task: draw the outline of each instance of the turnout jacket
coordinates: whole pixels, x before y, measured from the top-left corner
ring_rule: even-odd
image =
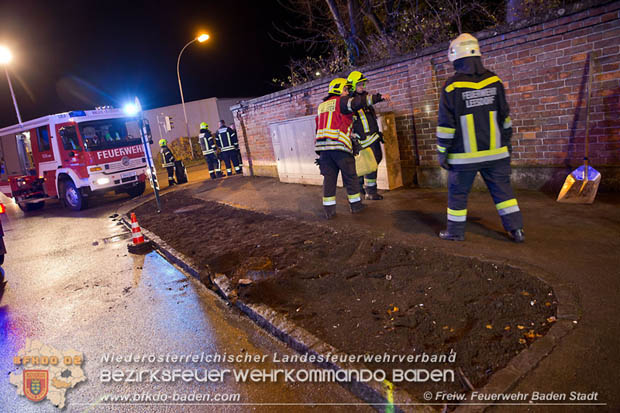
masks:
[[[215,153],[217,148],[216,146],[215,139],[211,133],[209,129],[201,129],[199,136],[199,143],[201,147],[203,155],[206,155]]]
[[[340,150],[353,154],[353,145],[351,139],[351,130],[354,112],[361,109],[368,104],[361,96],[341,96],[330,94],[324,100],[318,107],[315,119],[316,128],[315,143],[315,153],[328,150]]]
[[[379,93],[372,95],[365,91],[361,93],[355,91],[352,96],[360,99],[365,102],[365,106],[355,111],[353,118],[353,133],[358,138],[362,148],[366,148],[380,138],[376,112],[373,105],[384,100]]]
[[[215,139],[217,147],[222,151],[238,150],[238,145],[237,134],[230,127],[225,126],[218,129]]]
[[[166,146],[162,146],[160,149],[160,152],[162,156],[162,166],[166,168],[167,167],[173,167],[175,162],[175,158],[170,149]]]
[[[499,77],[482,67],[479,58],[470,57],[462,59],[461,68],[465,73],[459,71],[446,82],[441,94],[438,117],[438,125],[436,133],[438,152],[447,153],[447,160],[453,170],[471,170],[491,166],[495,163],[509,160],[510,141],[512,134],[512,125],[503,85]]]

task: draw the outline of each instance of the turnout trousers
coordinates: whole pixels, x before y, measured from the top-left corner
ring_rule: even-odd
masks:
[[[232,170],[233,166],[237,174],[241,173],[241,169],[239,165],[238,155],[236,150],[229,150],[220,152],[221,159],[225,162],[227,174],[228,176],[232,175]]]
[[[324,176],[323,185],[323,205],[326,212],[331,212],[335,211],[336,205],[336,194],[338,174],[341,173],[343,182],[347,192],[349,202],[352,209],[361,203],[360,185],[357,176],[355,166],[355,160],[352,154],[338,150],[329,150],[325,151],[320,151],[319,160],[320,173]]]
[[[211,179],[216,179],[221,171],[220,166],[220,162],[219,162],[215,153],[212,153],[204,155],[208,168]]]
[[[371,173],[366,175],[359,178],[360,187],[362,187],[362,192],[371,195],[377,194],[377,170]],[[381,143],[379,139],[378,139],[370,145],[375,157],[377,165],[382,161],[383,154],[382,153]]]
[[[175,166],[170,166],[166,168],[168,176],[168,181],[169,185],[175,185],[174,173],[175,171]]]
[[[448,230],[450,233],[464,235],[467,213],[467,199],[477,173],[480,173],[491,195],[506,231],[510,231],[523,228],[522,215],[518,206],[510,181],[511,169],[509,160],[503,160],[489,167],[484,167],[473,170],[461,171],[449,170],[448,185],[449,193],[447,215]]]

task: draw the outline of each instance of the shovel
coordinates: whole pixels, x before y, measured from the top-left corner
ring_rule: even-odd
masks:
[[[566,203],[593,204],[601,179],[601,175],[597,170],[590,166],[588,157],[589,151],[589,128],[590,104],[592,81],[592,73],[593,67],[591,53],[588,57],[589,66],[588,73],[588,90],[586,106],[585,154],[584,155],[584,164],[576,169],[570,174],[567,177],[558,196],[557,201]]]

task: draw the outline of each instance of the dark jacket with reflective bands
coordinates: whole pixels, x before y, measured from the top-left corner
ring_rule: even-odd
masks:
[[[175,158],[170,149],[166,146],[162,146],[160,149],[160,152],[162,156],[162,166],[165,167],[172,167],[174,166]]]
[[[361,144],[362,148],[366,148],[379,139],[379,130],[376,113],[373,105],[384,100],[379,93],[371,95],[365,91],[361,93],[355,92],[351,95],[360,99],[365,103],[364,107],[355,111],[353,119],[353,132]]]
[[[218,129],[216,136],[216,141],[218,148],[222,151],[236,150],[238,148],[238,144],[237,135],[235,131],[226,126]]]
[[[437,147],[439,152],[446,152],[449,163],[454,170],[470,170],[490,166],[498,162],[509,162],[510,155],[508,150],[512,133],[512,125],[503,85],[500,79],[492,72],[483,68],[477,72],[469,73],[457,73],[447,81],[442,91],[439,108],[437,134],[438,142]]]
[[[199,143],[201,147],[203,155],[206,155],[215,153],[216,149],[215,139],[211,133],[209,129],[201,129],[199,136]]]

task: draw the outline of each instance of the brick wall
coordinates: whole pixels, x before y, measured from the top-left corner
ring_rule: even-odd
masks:
[[[512,164],[520,173],[516,174],[517,186],[540,189],[552,183],[554,191],[570,168],[578,166],[583,158],[585,130],[585,105],[587,78],[587,56],[591,51],[594,63],[590,121],[590,158],[593,165],[606,170],[607,182],[620,183],[620,2],[616,1],[510,31],[483,32],[478,34],[485,66],[496,73],[505,84],[514,127]],[[424,187],[439,184],[440,171],[436,164],[435,139],[439,90],[453,71],[451,63],[447,60],[447,45],[440,45],[415,54],[359,69],[369,78],[369,90],[392,94],[392,107],[383,102],[377,106],[378,111],[395,112],[404,179],[408,183],[418,183]],[[315,113],[316,107],[325,95],[329,78],[319,80],[244,102],[233,109],[241,140],[244,159],[248,159],[247,148],[256,174],[277,176],[269,128],[270,123]]]

